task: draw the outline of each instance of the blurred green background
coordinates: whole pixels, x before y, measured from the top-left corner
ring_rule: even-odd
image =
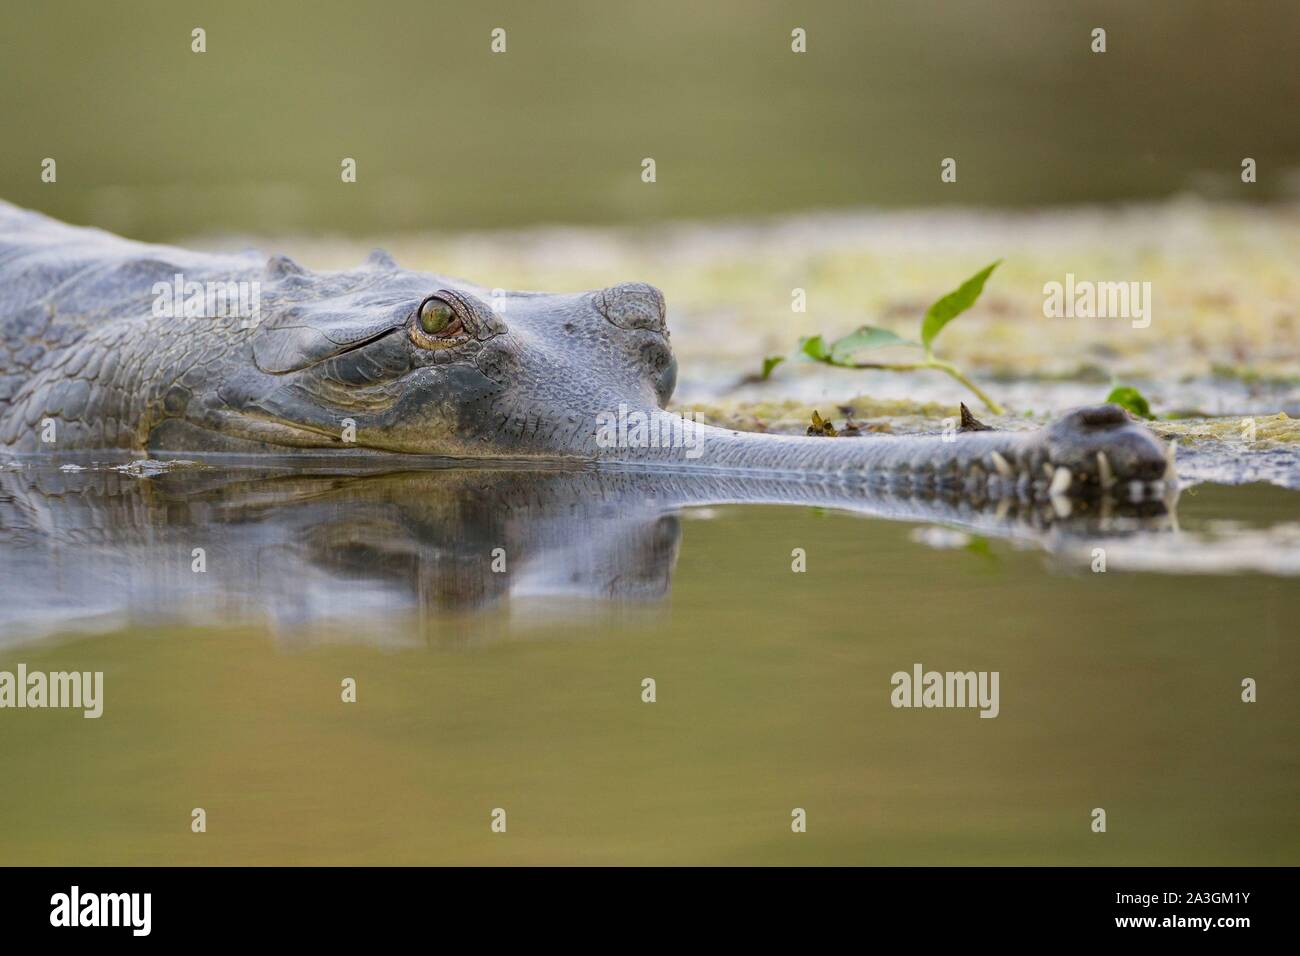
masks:
[[[0,176],[4,199],[148,240],[213,232],[360,234],[420,228],[474,228],[545,222],[633,222],[862,205],[1030,205],[1162,196],[1189,191],[1255,200],[1294,194],[1300,167],[1300,70],[1296,70],[1300,4],[1211,2],[848,2],[547,2],[211,3],[54,1],[4,5],[0,35]],[[1259,161],[1260,183],[1241,185],[1238,166],[1245,155]],[[941,184],[938,163],[948,155],[958,159],[958,183]],[[508,52],[492,55],[488,35],[494,26],[507,29]],[[1108,53],[1090,53],[1090,30],[1099,25],[1108,31]],[[790,52],[790,30],[807,29],[808,53]],[[357,159],[358,183],[339,181],[343,157]],[[207,53],[191,53],[190,30],[207,30]],[[45,156],[58,162],[57,184],[39,180]],[[642,184],[640,162],[656,159],[658,182]]]

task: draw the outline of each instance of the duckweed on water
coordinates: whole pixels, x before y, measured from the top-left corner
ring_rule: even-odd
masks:
[[[803,402],[793,399],[752,402],[730,401],[710,403],[705,402],[675,405],[673,410],[703,423],[743,431],[756,431],[787,434],[805,434],[815,412],[839,431],[844,431],[853,423],[862,431],[920,431],[940,428],[943,419],[957,416],[957,410],[943,403],[906,400],[886,400],[860,395],[837,402]]]
[[[1284,411],[1272,416],[1256,416],[1190,419],[1175,421],[1162,420],[1152,424],[1153,430],[1166,439],[1177,439],[1181,444],[1205,441],[1240,442],[1261,450],[1271,448],[1300,445],[1300,418],[1291,418]]]
[[[675,405],[673,410],[703,423],[737,430],[804,435],[815,411],[840,432],[853,422],[863,431],[908,433],[940,430],[944,419],[958,416],[958,410],[944,403],[903,400],[883,400],[862,394],[840,401],[801,402],[796,400],[748,402],[704,402]],[[1149,424],[1163,439],[1178,439],[1181,445],[1204,441],[1245,441],[1254,427],[1252,446],[1260,448],[1300,446],[1300,419],[1281,413],[1270,416],[1197,417],[1178,420],[1158,419]],[[989,425],[1010,430],[1036,427],[1041,422],[1027,410],[1018,415],[989,418]]]

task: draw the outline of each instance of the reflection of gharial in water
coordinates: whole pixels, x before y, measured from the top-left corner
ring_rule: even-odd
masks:
[[[401,269],[383,253],[356,270],[315,274],[282,257],[210,255],[131,242],[94,230],[76,228],[0,203],[0,447],[26,452],[116,448],[191,453],[326,449],[474,458],[602,460],[694,471],[867,478],[893,474],[973,496],[1072,497],[1114,493],[1125,498],[1161,497],[1174,478],[1172,449],[1114,405],[1081,409],[1033,431],[969,431],[948,436],[879,436],[857,442],[747,433],[691,424],[665,410],[678,378],[661,292],[640,282],[575,294],[494,291],[439,276]]]
[[[289,626],[308,621],[360,621],[357,639],[378,639],[391,622],[415,613],[434,633],[436,621],[518,601],[559,597],[570,613],[586,599],[651,603],[668,592],[679,543],[678,512],[697,505],[776,503],[838,508],[899,519],[943,522],[989,534],[1029,538],[1050,546],[1103,528],[1163,528],[1169,520],[1164,503],[1080,503],[1067,518],[1049,503],[926,496],[855,484],[786,479],[665,475],[581,468],[518,471],[483,467],[350,474],[317,459],[318,474],[296,462],[293,470],[181,468],[144,479],[101,465],[85,470],[58,470],[46,465],[14,463],[0,470],[0,629],[12,641],[70,627],[114,626],[163,617],[220,624],[251,617]]]

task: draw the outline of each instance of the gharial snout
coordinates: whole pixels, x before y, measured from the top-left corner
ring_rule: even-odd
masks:
[[[1126,411],[1113,403],[1076,409],[1050,425],[1045,432],[1048,462],[1055,469],[1068,468],[1069,478],[1060,475],[1055,480],[1058,485],[1084,486],[1106,491],[1121,483],[1171,481],[1176,477],[1174,466],[1175,445],[1164,442],[1143,425],[1131,419]]]

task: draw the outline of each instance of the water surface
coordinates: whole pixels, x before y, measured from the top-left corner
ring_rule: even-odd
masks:
[[[1187,488],[1170,513],[1011,511],[870,496],[847,488],[719,483],[584,470],[183,467],[147,478],[88,463],[83,472],[30,461],[0,470],[0,669],[104,671],[104,716],[52,710],[0,710],[0,859],[7,863],[1275,863],[1300,861],[1295,626],[1300,600],[1294,577],[1296,491],[1265,485]],[[920,662],[926,669],[999,671],[1000,715],[890,707],[890,675]],[[1240,702],[1242,678],[1258,680],[1259,703]],[[1108,833],[1090,832],[1092,808],[1108,810]],[[190,832],[191,808],[207,810],[208,832]],[[791,809],[807,810],[808,833],[791,833]],[[1106,573],[1091,571],[1095,546],[1109,549]],[[489,831],[496,807],[507,810],[507,833]],[[357,680],[357,703],[340,701],[345,677]],[[641,701],[644,678],[656,680],[656,703]],[[807,572],[791,571],[795,548],[806,553]],[[204,549],[206,571],[192,571],[194,548]],[[504,548],[505,571],[493,572],[494,548]],[[1229,561],[1242,541],[1253,562]],[[799,504],[733,503],[786,497]]]

